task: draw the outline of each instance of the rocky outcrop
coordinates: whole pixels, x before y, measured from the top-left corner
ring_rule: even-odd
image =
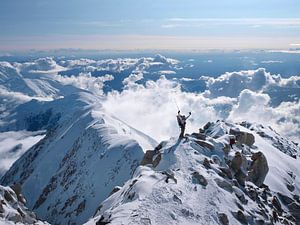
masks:
[[[229,221],[227,215],[224,213],[219,213],[218,216],[218,218],[221,224],[224,225],[229,225]]]
[[[160,153],[155,150],[149,150],[145,153],[144,157],[141,162],[140,165],[153,165],[151,166],[156,167],[159,163],[161,159],[161,153]]]
[[[231,129],[230,129],[229,133],[232,135],[234,135],[236,140],[237,144],[244,144],[250,146],[254,144],[255,140],[255,138],[253,134],[247,132]]]
[[[288,196],[281,195],[273,191],[274,186],[268,182],[269,187],[263,183],[269,170],[269,166],[265,156],[259,150],[264,151],[270,143],[257,142],[256,146],[247,146],[254,143],[254,139],[242,140],[233,148],[223,149],[228,143],[229,128],[236,130],[239,128],[222,122],[213,125],[208,124],[205,131],[206,141],[199,139],[196,134],[189,135],[183,140],[170,139],[161,149],[147,152],[142,163],[152,165],[160,153],[162,155],[158,167],[148,167],[142,166],[138,168],[130,182],[126,183],[120,190],[102,203],[104,205],[98,212],[94,221],[98,221],[103,216],[101,222],[109,221],[113,224],[140,224],[140,218],[160,218],[156,221],[152,219],[151,223],[164,224],[195,224],[206,224],[208,220],[215,224],[254,224],[258,225],[269,224],[295,224],[299,217],[299,201],[297,185],[294,174],[285,174],[287,177],[279,177],[282,187],[288,183],[294,185],[294,189],[290,188],[291,192],[282,192]],[[270,160],[270,176],[274,175],[274,162]],[[206,146],[202,143],[210,143],[214,147]],[[150,224],[150,220],[145,220],[146,224]],[[275,178],[270,177],[270,181]],[[252,152],[256,149],[256,153]],[[130,198],[127,196],[135,196]]]
[[[0,223],[7,224],[15,223],[18,224],[48,224],[48,223],[40,221],[39,221],[34,213],[26,208],[24,205],[25,200],[21,193],[21,189],[20,189],[19,185],[15,184],[13,187],[13,189],[9,187],[5,187],[0,185]]]
[[[192,174],[192,178],[194,182],[194,183],[199,184],[203,186],[207,186],[208,184],[208,183],[205,177],[197,172],[193,172]]]
[[[248,180],[252,182],[259,187],[262,185],[269,170],[268,164],[266,158],[262,152],[256,152],[258,153],[254,153],[251,158],[252,160],[248,175]]]
[[[242,162],[242,157],[240,152],[236,152],[234,158],[231,160],[230,167],[235,173],[239,171],[241,168],[241,167],[243,160]]]
[[[197,144],[205,148],[207,148],[211,150],[215,150],[214,149],[213,143],[212,145],[211,143],[207,141],[198,140],[194,142],[198,143]]]

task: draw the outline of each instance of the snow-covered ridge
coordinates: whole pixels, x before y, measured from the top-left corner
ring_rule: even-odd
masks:
[[[104,112],[98,99],[88,92],[84,92],[43,104],[42,109],[52,108],[57,112],[62,110],[60,119],[48,130],[45,138],[40,141],[30,149],[18,160],[14,164],[1,180],[2,184],[10,185],[15,182],[21,184],[24,196],[28,199],[27,206],[35,211],[38,216],[54,224],[64,224],[71,223],[82,224],[95,212],[98,202],[105,200],[115,185],[121,185],[130,178],[143,156],[144,148],[152,148],[157,144],[154,140]],[[26,113],[19,114],[27,118]],[[22,118],[16,120],[22,122]],[[66,110],[69,106],[70,111]],[[36,113],[40,112],[36,109]]]
[[[263,224],[268,223],[285,224],[299,224],[300,218],[299,212],[300,206],[300,164],[299,159],[292,158],[285,150],[276,145],[267,137],[263,137],[260,132],[254,129],[248,129],[245,123],[240,125],[220,121],[216,123],[210,123],[205,126],[201,134],[193,134],[186,139],[179,140],[173,139],[162,143],[151,153],[144,157],[143,165],[138,168],[132,178],[123,187],[116,189],[115,193],[99,205],[96,215],[87,224],[193,224]],[[261,152],[267,160],[269,170],[262,186],[255,186],[252,173],[248,169],[254,166],[250,163],[257,152]],[[234,130],[249,135],[240,137],[240,141],[231,150],[228,144],[229,133]],[[234,162],[238,151],[244,160],[241,166],[243,173],[235,173]],[[299,154],[299,147],[295,145],[295,151]],[[244,173],[250,177],[245,180]]]

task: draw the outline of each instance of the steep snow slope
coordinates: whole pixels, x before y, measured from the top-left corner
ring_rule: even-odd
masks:
[[[86,225],[99,224],[203,224],[266,224],[270,223],[283,224],[299,224],[300,201],[299,197],[300,191],[300,161],[284,153],[285,151],[268,138],[262,137],[256,125],[246,123],[238,124],[231,124],[219,121],[219,122],[206,125],[204,132],[207,136],[205,141],[200,137],[194,135],[182,140],[172,139],[166,142],[162,142],[154,153],[153,159],[156,163],[138,167],[133,176],[122,188],[99,205],[99,209],[95,216]],[[244,158],[243,163],[244,172],[247,173],[248,164],[254,152],[262,151],[267,159],[269,170],[263,186],[259,187],[247,180],[244,185],[240,184],[233,175],[233,169],[228,166],[236,152],[241,152]],[[234,146],[231,150],[225,147],[228,141],[230,129],[240,130],[254,135],[255,143],[250,147],[244,144]],[[290,143],[296,154],[299,154],[299,147]],[[149,158],[145,157],[145,164],[150,163]]]
[[[27,206],[35,211],[38,216],[54,224],[81,224],[94,214],[99,203],[105,199],[116,185],[121,185],[130,178],[143,156],[143,148],[153,148],[157,143],[149,137],[137,131],[116,118],[111,117],[102,110],[99,99],[86,91],[47,103],[29,102],[25,109],[30,108],[30,104],[36,104],[35,110],[26,113],[22,110],[16,116],[19,123],[18,128],[28,128],[28,124],[23,121],[28,121],[28,116],[34,117],[39,129],[47,125],[51,119],[43,120],[43,112],[52,109],[54,115],[60,112],[60,117],[49,127],[45,138],[32,147],[17,161],[13,165],[1,180],[2,184],[8,185],[16,182],[21,184],[24,196],[28,199]],[[136,138],[141,144],[131,138]],[[38,104],[43,104],[39,109]],[[47,123],[40,122],[41,120]]]
[[[15,224],[33,224],[37,225],[48,224],[48,223],[40,221],[37,219],[36,215],[25,207],[24,204],[26,201],[23,196],[19,193],[20,188],[14,186],[13,189],[9,187],[5,187],[0,185],[0,224],[6,225]]]
[[[0,135],[0,177],[8,170],[13,163],[15,161],[27,150],[35,144],[45,136],[45,131],[34,132],[24,131],[10,131],[8,132],[1,132]]]

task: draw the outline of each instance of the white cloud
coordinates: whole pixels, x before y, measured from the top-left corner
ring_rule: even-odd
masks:
[[[134,88],[129,88],[121,92],[113,92],[108,94],[107,99],[103,104],[106,110],[112,113],[119,118],[134,127],[150,135],[154,138],[159,141],[167,139],[171,136],[179,136],[179,129],[176,120],[177,108],[176,104],[181,108],[182,113],[186,114],[190,111],[193,113],[191,118],[188,122],[187,128],[188,132],[197,132],[200,127],[201,126],[208,121],[214,120],[218,118],[213,107],[207,104],[209,101],[200,95],[196,95],[192,93],[188,93],[180,91],[180,86],[176,82],[167,80],[163,75],[157,82],[149,81],[144,85],[135,84]]]
[[[12,131],[8,132],[4,132],[0,133],[0,178],[3,174],[3,173],[7,171],[13,163],[15,161],[25,152],[32,146],[44,137],[44,132],[37,132],[19,131],[17,132]]]
[[[257,91],[261,90],[267,84],[271,78],[271,75],[262,68],[254,71],[243,71],[230,73],[226,73],[216,78],[209,78],[207,83],[208,89],[210,92],[210,96],[213,97],[221,96],[236,97],[240,94],[241,91],[245,89],[249,89]]]
[[[267,126],[268,125],[275,129],[279,133],[299,142],[300,126],[300,102],[282,102],[278,107],[272,107],[268,104],[270,100],[269,95],[265,94],[261,94],[248,90],[243,90],[239,95],[237,104],[233,106],[233,108],[228,118],[229,120],[242,122],[240,121],[256,122]]]
[[[65,85],[71,85],[84,90],[87,90],[93,93],[98,95],[102,95],[103,94],[103,90],[104,84],[106,81],[110,81],[114,79],[115,78],[111,75],[107,74],[103,76],[99,77],[94,77],[89,73],[81,73],[77,76],[72,76],[68,77],[68,76],[55,75],[54,79]]]
[[[108,94],[103,104],[105,109],[130,125],[150,135],[158,141],[179,135],[179,130],[176,120],[177,108],[176,103],[180,108],[185,115],[191,110],[192,116],[187,123],[187,132],[197,132],[199,128],[209,121],[214,121],[218,119],[229,119],[235,121],[245,120],[270,125],[283,134],[298,140],[300,130],[299,125],[299,101],[289,102],[293,98],[285,99],[286,95],[281,96],[281,88],[286,91],[293,90],[288,94],[294,94],[300,89],[299,85],[300,77],[296,76],[286,78],[268,73],[265,69],[261,69],[226,73],[216,78],[208,77],[202,77],[200,82],[207,83],[207,89],[202,93],[189,93],[182,90],[179,83],[182,82],[185,86],[192,82],[194,86],[196,81],[182,77],[177,79],[169,80],[163,75],[156,81],[149,81],[143,84],[140,80],[151,74],[159,75],[163,71],[178,71],[179,61],[158,55],[153,58],[122,59],[90,60],[86,59],[72,60],[63,60],[56,62],[50,58],[22,64],[1,64],[4,72],[8,69],[19,70],[22,75],[23,69],[51,71],[59,66],[65,68],[78,68],[81,73],[70,76],[61,76],[56,72],[49,76],[43,73],[33,75],[40,81],[47,81],[51,78],[53,83],[41,83],[41,88],[49,88],[54,90],[66,95],[78,90],[78,88],[90,91],[96,95],[103,97],[103,88],[106,82],[115,79],[112,75],[107,74],[100,77],[95,77],[90,74],[95,71],[113,72],[117,75],[127,75],[123,80],[123,91],[113,91]],[[12,101],[21,102],[28,101],[34,98],[41,100],[52,100],[34,96],[30,97],[24,93],[8,90],[3,86],[0,90],[0,94],[3,101]],[[270,107],[270,102],[279,96],[276,104]],[[62,86],[50,86],[58,83]],[[67,92],[60,92],[61,88]],[[129,76],[125,71],[130,71]],[[69,87],[74,87],[70,91]],[[3,85],[8,84],[4,81]],[[4,107],[2,110],[7,111]]]
[[[255,122],[271,126],[284,135],[290,137],[295,140],[299,141],[300,121],[299,114],[299,102],[283,102],[276,107],[270,106],[270,96],[262,91],[271,85],[287,87],[299,87],[296,82],[300,78],[295,76],[287,79],[283,79],[278,75],[272,75],[263,69],[259,69],[252,71],[243,71],[231,73],[227,73],[217,78],[211,78],[209,87],[213,94],[205,92],[199,94],[183,92],[176,79],[172,81],[168,80],[163,76],[155,82],[150,80],[144,85],[135,83],[135,79],[132,79],[126,89],[120,92],[116,92],[109,93],[106,100],[103,105],[107,110],[134,127],[150,135],[158,141],[169,138],[171,136],[177,136],[179,132],[176,120],[177,104],[185,115],[191,110],[192,116],[187,125],[187,132],[197,132],[199,128],[209,121],[214,121],[218,119],[228,119],[236,122],[245,121]],[[248,90],[249,86],[253,90]],[[222,92],[219,88],[223,88]]]
[[[277,60],[269,60],[265,61],[261,61],[261,63],[266,64],[280,63],[283,63],[283,61]]]
[[[165,24],[162,25],[163,28],[167,28],[188,27],[192,27],[215,26],[238,25],[246,26],[255,27],[257,27],[256,28],[264,26],[271,26],[282,27],[286,26],[293,27],[299,27],[300,25],[300,18],[170,18],[168,19],[167,19]]]
[[[235,97],[239,96],[244,89],[248,89],[254,91],[260,92],[262,91],[268,93],[268,89],[272,87],[281,87],[300,88],[300,86],[296,83],[300,80],[300,76],[293,76],[289,78],[283,78],[279,75],[273,75],[268,72],[263,68],[255,70],[242,71],[236,72],[226,73],[216,78],[209,77],[209,78],[205,77],[207,80],[208,91],[207,94],[208,97],[215,97],[222,96]]]

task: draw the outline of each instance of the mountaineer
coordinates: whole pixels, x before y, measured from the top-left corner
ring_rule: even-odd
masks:
[[[183,138],[184,136],[185,128],[186,124],[186,120],[191,116],[191,112],[190,111],[188,116],[182,115],[181,116],[180,111],[179,109],[177,116],[177,121],[179,126],[181,130],[181,132],[179,138]]]

